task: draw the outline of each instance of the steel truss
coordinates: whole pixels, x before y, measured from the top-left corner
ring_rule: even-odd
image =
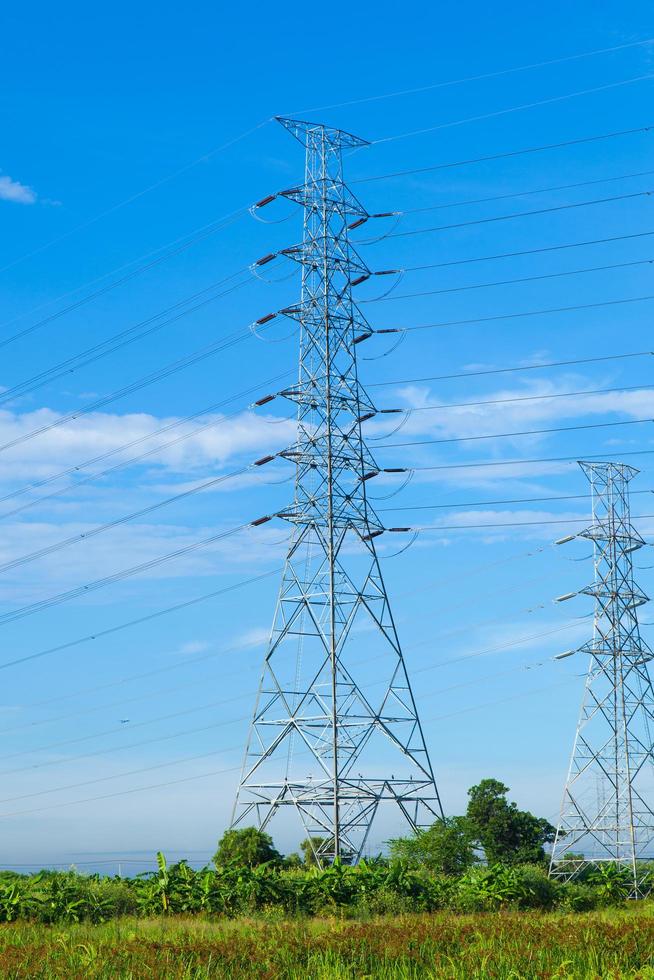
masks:
[[[372,331],[353,299],[351,289],[371,273],[349,242],[348,225],[369,216],[342,180],[342,149],[364,146],[365,141],[337,129],[282,118],[278,121],[307,148],[305,184],[284,192],[284,197],[303,207],[303,242],[282,252],[302,267],[301,302],[282,311],[300,325],[299,378],[281,394],[297,406],[297,442],[282,454],[296,466],[294,502],[279,515],[293,526],[231,825],[255,824],[263,830],[280,811],[296,811],[306,837],[322,839],[314,850],[319,863],[358,861],[362,854],[381,804],[393,803],[411,829],[425,828],[443,814],[376,551],[375,539],[385,530],[367,496],[368,481],[380,472],[362,435],[362,424],[377,411],[358,378],[356,350],[358,342]]]
[[[592,488],[593,523],[579,535],[594,543],[594,582],[580,592],[595,599],[593,639],[579,649],[591,658],[550,867],[551,876],[569,881],[589,866],[613,864],[627,869],[631,883],[631,897],[638,898],[649,892],[644,861],[654,856],[653,768],[654,695],[648,669],[653,654],[640,635],[637,608],[649,600],[634,582],[631,556],[646,543],[630,522],[629,481],[639,472],[626,464],[580,462]]]

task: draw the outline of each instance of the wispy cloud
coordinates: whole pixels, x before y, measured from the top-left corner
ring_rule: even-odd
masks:
[[[161,467],[168,473],[188,474],[207,466],[213,471],[239,457],[249,461],[268,451],[282,449],[295,439],[294,422],[245,412],[229,420],[219,415],[207,416],[200,427],[185,423],[157,436],[158,429],[176,424],[177,420],[143,413],[126,414],[94,413],[60,424],[61,414],[48,408],[22,412],[0,411],[0,445],[18,439],[43,426],[54,426],[36,438],[27,440],[1,454],[0,462],[0,483],[47,476],[67,466],[102,453],[113,453],[110,464],[135,458],[144,452],[149,453],[144,462],[149,468]],[[121,451],[126,444],[133,444],[131,448]]]
[[[37,199],[37,194],[32,188],[13,179],[7,175],[0,174],[0,200],[8,201],[16,203],[28,205],[36,203]]]

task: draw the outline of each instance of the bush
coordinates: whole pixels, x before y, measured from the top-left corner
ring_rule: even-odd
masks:
[[[328,868],[279,866],[275,864],[244,866],[231,865],[195,870],[184,861],[169,865],[160,853],[157,871],[126,879],[46,871],[32,876],[0,873],[0,923],[28,919],[46,924],[99,923],[132,913],[144,916],[205,914],[229,917],[256,915],[271,918],[327,915],[345,918],[383,914],[395,915],[449,909],[460,912],[484,912],[506,909],[584,911],[623,903],[631,885],[625,872],[613,867],[590,872],[586,880],[564,883],[550,880],[540,865],[473,867],[461,876],[444,875],[400,861],[386,862],[373,861],[352,867],[336,862]]]
[[[600,904],[600,899],[595,889],[588,884],[576,882],[570,882],[560,886],[557,904],[557,908],[562,911],[569,912],[585,912],[595,910]]]

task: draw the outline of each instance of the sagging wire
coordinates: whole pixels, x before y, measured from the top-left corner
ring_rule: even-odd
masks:
[[[286,282],[296,275],[298,270],[294,268],[287,274],[275,279],[270,279],[266,278],[257,271],[260,267],[256,262],[249,265],[249,270],[254,277],[261,282],[267,285],[272,285]]]
[[[372,273],[372,275],[378,276],[382,276],[395,274],[397,277],[393,283],[387,290],[376,297],[366,300],[369,302],[373,302],[380,301],[389,297],[399,285],[405,274],[405,269],[395,269],[393,270],[385,270]]]
[[[399,550],[391,554],[387,554],[379,555],[379,558],[385,560],[394,558],[400,556],[410,549],[417,540],[420,534],[420,530],[416,530],[409,541]],[[390,529],[388,530],[400,531],[400,530],[404,531],[406,529],[401,529]]]
[[[382,242],[393,234],[401,223],[404,212],[398,211],[370,215],[369,218],[392,218],[396,219],[390,225],[385,232],[378,236],[366,239],[358,239],[356,245],[363,245],[376,244]],[[353,227],[350,225],[348,231]]]
[[[396,434],[404,428],[413,412],[412,408],[407,409],[403,409],[381,410],[380,414],[401,414],[402,418],[395,427],[391,430],[382,434],[369,436],[367,441],[374,441],[376,442],[388,438]]]
[[[269,313],[259,318],[249,325],[250,333],[258,339],[270,343],[280,343],[290,338],[298,333],[299,328],[296,324],[290,334],[280,338],[267,338],[261,336],[257,328],[264,326],[271,321],[281,315],[286,315],[291,308],[286,308],[281,310]]]
[[[361,360],[374,361],[387,357],[393,353],[399,348],[406,338],[408,331],[404,328],[389,328],[380,330],[372,330],[371,335],[376,334],[383,334],[397,333],[399,336],[386,351],[380,354],[368,356],[362,356]]]
[[[293,214],[292,210],[286,215],[280,218],[274,219],[266,219],[260,216],[258,212],[264,207],[275,201],[280,197],[284,197],[287,192],[283,191],[268,195],[248,208],[250,215],[259,222],[265,225],[280,224],[285,222],[291,218]]]
[[[369,495],[371,500],[380,501],[391,499],[400,493],[412,482],[414,475],[414,471],[410,470],[403,481],[400,486],[392,490],[390,493],[382,495]]]

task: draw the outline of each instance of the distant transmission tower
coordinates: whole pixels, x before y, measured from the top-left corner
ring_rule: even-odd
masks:
[[[302,301],[280,312],[300,322],[299,380],[280,394],[297,405],[298,442],[281,454],[296,465],[294,502],[278,515],[293,527],[231,825],[253,824],[265,829],[278,811],[296,811],[306,836],[323,840],[314,849],[321,864],[337,858],[350,862],[360,859],[379,805],[392,802],[412,829],[428,826],[443,814],[376,551],[375,539],[385,531],[366,494],[369,481],[381,472],[362,437],[362,424],[377,412],[358,379],[356,345],[373,332],[352,298],[352,288],[372,275],[348,241],[348,225],[359,225],[370,216],[342,181],[342,150],[365,145],[365,141],[339,130],[296,120],[278,119],[306,148],[306,183],[282,194],[304,208],[303,242],[281,253],[302,265]]]
[[[640,635],[637,608],[649,600],[633,580],[632,555],[646,543],[630,522],[629,481],[639,472],[626,464],[580,462],[592,488],[593,523],[579,535],[594,544],[594,582],[579,593],[595,597],[594,637],[578,651],[591,655],[585,689],[551,862],[550,875],[567,880],[578,875],[582,869],[611,862],[628,870],[632,886],[631,897],[638,898],[647,891],[643,861],[654,857],[653,765],[654,697],[648,666],[653,654]]]

